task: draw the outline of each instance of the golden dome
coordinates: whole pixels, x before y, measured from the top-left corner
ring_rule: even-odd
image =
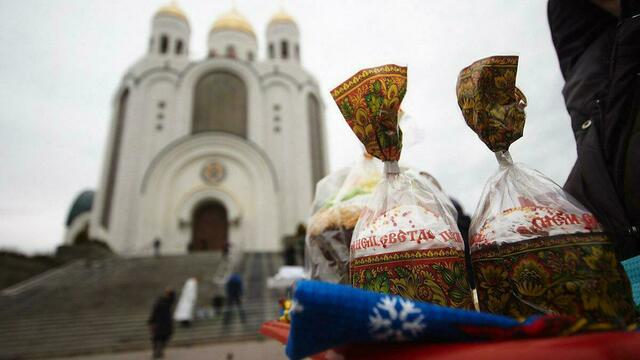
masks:
[[[155,15],[155,16],[162,15],[167,15],[177,17],[183,20],[188,23],[188,19],[186,15],[182,9],[178,7],[177,3],[175,1],[171,1],[170,3],[166,5],[159,8]]]
[[[269,23],[284,22],[288,22],[296,24],[295,23],[295,21],[292,16],[287,13],[282,9],[280,9],[277,13],[272,16],[269,22]]]
[[[255,33],[252,26],[244,16],[243,16],[234,8],[229,12],[219,17],[214,23],[211,29],[211,32],[222,30],[235,30],[244,32],[250,35],[255,37]]]

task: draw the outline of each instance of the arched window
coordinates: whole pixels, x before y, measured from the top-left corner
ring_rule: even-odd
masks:
[[[196,83],[192,124],[192,133],[208,131],[219,131],[231,133],[246,138],[247,134],[247,88],[243,80],[236,75],[227,72],[219,71],[215,71],[205,75]]]
[[[323,143],[324,133],[321,120],[320,108],[320,104],[317,98],[314,94],[309,94],[307,98],[307,105],[309,124],[309,133],[311,153],[312,189],[318,181],[325,176]]]
[[[281,56],[283,59],[287,59],[289,55],[288,42],[285,40],[284,39],[281,43]]]
[[[226,56],[229,58],[236,58],[236,54],[234,46],[230,45],[226,47]]]
[[[124,126],[129,94],[128,89],[125,89],[122,93],[120,97],[113,136],[110,159],[107,172],[107,176],[104,193],[103,207],[101,217],[101,224],[105,229],[109,228],[112,205],[114,192],[121,145]]]
[[[247,59],[249,62],[253,62],[254,60],[254,56],[253,52],[249,51],[247,55]]]
[[[269,43],[268,50],[270,59],[274,59],[275,57],[275,50],[274,45],[273,43]]]
[[[162,54],[166,54],[168,50],[169,42],[168,37],[167,35],[163,35],[161,36],[160,45],[160,53]]]
[[[183,44],[182,40],[178,40],[177,39],[175,48],[175,52],[177,55],[181,55],[183,52]]]

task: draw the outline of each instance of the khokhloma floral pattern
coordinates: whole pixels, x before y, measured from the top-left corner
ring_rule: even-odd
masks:
[[[456,89],[458,103],[467,124],[493,152],[502,151],[507,151],[510,145],[522,136],[525,122],[525,113],[526,99],[523,93],[515,86],[518,61],[518,56],[493,56],[475,62],[460,72]]]

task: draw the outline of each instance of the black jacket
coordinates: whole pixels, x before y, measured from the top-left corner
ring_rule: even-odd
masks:
[[[173,308],[174,298],[166,295],[159,298],[154,305],[147,323],[153,327],[153,334],[154,338],[159,338],[168,339],[171,335],[173,331]]]
[[[640,1],[622,1],[622,13],[619,18],[603,10],[588,0],[550,0],[548,4],[548,17],[553,41],[565,81],[563,93],[576,139],[578,158],[564,186],[566,190],[591,210],[616,240],[617,250],[622,259],[640,254],[640,118],[640,15]]]

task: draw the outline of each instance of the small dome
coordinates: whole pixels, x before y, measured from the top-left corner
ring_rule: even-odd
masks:
[[[292,16],[287,13],[282,9],[280,9],[277,13],[272,16],[269,22],[269,24],[276,23],[291,23],[295,25],[295,21]]]
[[[91,210],[94,198],[94,191],[87,190],[79,194],[74,201],[68,214],[66,224],[67,228],[78,216]]]
[[[252,26],[244,16],[243,16],[234,8],[229,12],[219,17],[214,23],[211,29],[211,33],[212,32],[223,30],[232,30],[241,31],[255,37],[255,33]]]
[[[173,1],[167,5],[160,7],[154,16],[165,15],[176,17],[188,23],[188,19],[185,13],[182,9],[178,7],[177,2]]]

